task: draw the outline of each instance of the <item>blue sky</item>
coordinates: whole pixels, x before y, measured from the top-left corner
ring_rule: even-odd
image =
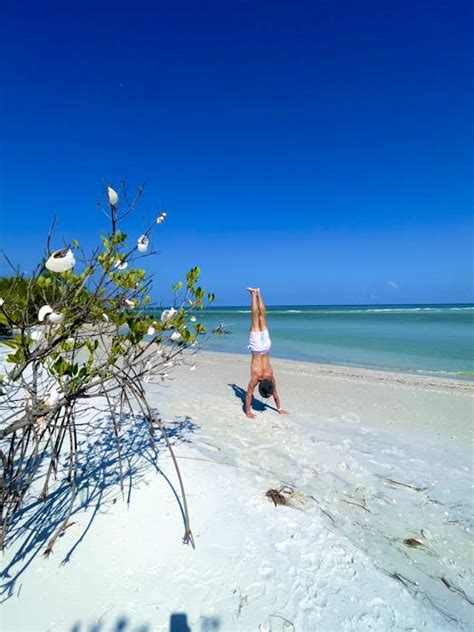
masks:
[[[154,298],[168,300],[168,286],[193,265],[201,265],[205,287],[216,292],[219,304],[239,304],[247,300],[242,290],[248,284],[262,286],[270,303],[472,302],[474,298],[472,259],[472,94],[471,5],[469,1],[383,2],[263,2],[257,1],[175,2],[50,2],[46,0],[4,8],[1,112],[3,124],[0,190],[0,246],[26,271],[41,257],[51,217],[57,215],[56,244],[76,238],[89,247],[106,224],[95,203],[106,181],[117,185],[124,178],[131,189],[146,181],[144,201],[125,229],[134,238],[159,208],[168,210],[168,221],[159,228],[155,243],[161,254],[146,263],[155,280]],[[8,272],[2,261],[0,273]]]

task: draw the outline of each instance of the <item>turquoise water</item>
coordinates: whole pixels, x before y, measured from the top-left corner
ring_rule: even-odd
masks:
[[[271,355],[289,359],[425,373],[440,373],[465,377],[474,377],[464,374],[474,372],[474,304],[457,305],[324,306],[280,306],[268,308],[267,319],[273,343]],[[248,307],[209,308],[198,317],[210,330],[222,323],[229,333],[221,336],[212,336],[203,345],[204,349],[237,353],[247,353],[250,311]]]

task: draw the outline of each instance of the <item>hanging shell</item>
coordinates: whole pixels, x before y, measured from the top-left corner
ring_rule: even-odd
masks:
[[[128,309],[133,309],[135,308],[135,304],[133,300],[127,299],[125,299],[124,302],[124,306]]]
[[[108,185],[107,190],[108,201],[111,206],[116,206],[118,202],[118,196],[117,192],[111,187],[109,186]]]
[[[128,262],[120,260],[119,260],[115,262],[114,267],[115,268],[121,271],[126,269],[128,266]]]
[[[167,309],[162,312],[161,317],[161,322],[169,322],[175,316],[177,312],[175,308],[170,308],[172,309]]]
[[[177,342],[180,340],[181,340],[182,336],[181,333],[177,332],[173,332],[170,337],[172,341]]]
[[[158,216],[156,220],[156,223],[159,224],[163,223],[167,215],[167,213],[165,212],[161,212]]]
[[[64,321],[64,315],[60,313],[53,312],[48,315],[48,319],[50,323],[54,324],[58,324]]]
[[[151,336],[155,335],[156,331],[154,327],[152,326],[150,326],[147,331],[147,335],[150,336]]]
[[[147,251],[149,246],[149,239],[146,235],[142,235],[138,238],[137,243],[137,247],[138,251],[143,253]]]
[[[50,271],[59,273],[67,271],[73,268],[76,262],[73,252],[68,248],[64,248],[53,252],[48,259],[45,264],[46,268]]]
[[[38,320],[39,322],[43,322],[46,316],[47,316],[53,312],[53,309],[48,305],[43,305],[40,309],[38,313]]]

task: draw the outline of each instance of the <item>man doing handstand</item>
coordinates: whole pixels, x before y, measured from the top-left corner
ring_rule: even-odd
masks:
[[[288,414],[287,411],[282,410],[280,406],[280,399],[276,389],[276,384],[269,358],[269,353],[271,346],[271,341],[266,321],[266,309],[259,289],[253,288],[247,288],[251,296],[251,305],[252,311],[249,343],[248,347],[252,353],[251,368],[251,376],[246,395],[245,402],[245,413],[248,418],[256,418],[251,409],[251,405],[254,389],[258,383],[259,394],[264,398],[269,398],[272,394],[279,414]]]

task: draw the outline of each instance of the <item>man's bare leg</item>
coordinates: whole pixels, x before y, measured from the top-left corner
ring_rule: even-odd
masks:
[[[266,313],[266,307],[264,303],[263,299],[261,295],[260,289],[256,290],[258,304],[259,314],[259,327],[261,331],[267,330]]]
[[[251,331],[260,331],[260,315],[257,290],[253,288],[247,288],[251,296],[251,308],[252,310]]]

